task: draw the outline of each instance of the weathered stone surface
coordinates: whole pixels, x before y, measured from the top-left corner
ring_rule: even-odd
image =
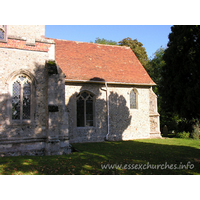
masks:
[[[44,36],[44,26],[42,25],[19,26],[9,25],[8,28],[8,38],[12,38],[12,40],[8,39],[8,43],[3,43],[0,48],[0,128],[0,155],[4,156],[29,155],[46,155],[70,153],[68,134],[68,124],[65,110],[64,77],[61,70],[56,68],[58,73],[49,77],[46,62],[49,60],[55,59],[54,44],[51,40],[46,40],[41,36]],[[12,82],[15,77],[21,74],[28,76],[32,80],[33,86],[31,102],[31,113],[32,117],[30,121],[17,122],[12,119]],[[49,113],[48,106],[51,102],[55,103],[57,112]],[[56,144],[54,139],[51,138],[56,136],[58,141]],[[33,45],[37,41],[36,47],[27,47]],[[61,130],[62,126],[66,130]]]
[[[18,26],[14,25],[9,25],[8,28],[8,36],[21,37],[30,39],[41,38],[45,36],[45,25],[16,25]]]
[[[149,99],[149,94],[151,89],[148,87],[140,87],[120,85],[121,86],[108,85],[109,107],[109,140],[126,140],[142,138],[149,138],[153,135],[150,134],[151,131],[155,132],[157,136],[160,135],[159,128],[159,114],[155,111],[156,115],[153,118],[149,116],[151,109],[157,111],[156,108],[150,108]],[[66,83],[65,89],[66,91],[65,96],[66,106],[69,116],[69,135],[71,143],[82,142],[91,142],[104,141],[105,137],[108,132],[107,119],[107,103],[106,96],[105,85],[97,84],[91,84],[87,83],[83,84],[71,83]],[[85,90],[90,92],[95,95],[94,109],[94,127],[77,127],[76,122],[76,98],[77,94]],[[130,92],[134,87],[138,92],[138,109],[130,109]],[[152,99],[155,98],[155,93]]]
[[[152,87],[149,91],[149,110],[150,126],[150,138],[161,138],[160,127],[160,116],[157,110],[157,97],[155,93],[153,92]]]

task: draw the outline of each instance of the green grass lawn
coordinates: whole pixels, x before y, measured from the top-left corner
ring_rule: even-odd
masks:
[[[0,175],[13,174],[19,174],[28,175],[32,174],[37,175],[53,175],[92,174],[98,174],[102,175],[111,174],[134,174],[132,175],[141,174],[169,174],[173,175],[186,174],[200,174],[200,140],[173,138],[169,138],[165,139],[150,139],[126,141],[113,142],[91,143],[73,144],[73,146],[80,151],[71,154],[63,156],[33,156],[11,157],[4,157],[0,158]],[[115,165],[115,167],[109,169],[107,165]],[[102,166],[107,167],[107,169],[102,169]]]

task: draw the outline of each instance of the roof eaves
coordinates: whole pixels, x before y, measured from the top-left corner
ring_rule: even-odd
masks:
[[[112,82],[102,81],[98,81],[82,80],[77,80],[65,79],[66,84],[67,82],[76,83],[90,83],[101,84],[105,84],[105,83],[113,85],[129,85],[144,86],[154,86],[157,84],[153,82],[154,83],[134,83],[118,82]]]

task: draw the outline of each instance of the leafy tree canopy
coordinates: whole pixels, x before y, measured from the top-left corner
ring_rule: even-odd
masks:
[[[114,45],[118,45],[118,43],[114,41],[110,40],[107,40],[103,38],[101,40],[98,36],[95,41],[95,43],[101,44]]]
[[[200,55],[200,26],[193,26],[195,25],[187,26],[180,26],[176,25],[171,27],[171,32],[169,36],[168,48],[166,49],[163,57],[166,65],[162,67],[162,76],[160,90],[163,100],[163,108],[170,110],[175,113],[176,113],[181,117],[188,119],[196,118],[200,118]]]
[[[153,88],[155,93],[158,95],[159,95],[158,88],[160,86],[161,76],[162,67],[165,65],[165,60],[164,62],[163,57],[165,50],[166,49],[161,46],[154,54],[154,57],[152,59],[151,58],[147,64],[147,71],[150,76],[157,85]]]
[[[147,67],[148,59],[147,52],[146,54],[146,49],[144,48],[142,43],[137,41],[137,39],[132,40],[132,39],[128,37],[124,39],[123,40],[118,42],[120,46],[126,46],[130,47],[137,57],[141,63],[145,68]]]

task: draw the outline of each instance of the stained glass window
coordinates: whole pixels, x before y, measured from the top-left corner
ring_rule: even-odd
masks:
[[[15,120],[30,120],[31,116],[31,83],[28,77],[24,75],[22,76],[18,76],[14,82],[12,86],[12,119]]]
[[[132,109],[136,109],[137,108],[136,103],[136,93],[133,89],[130,93],[130,108]]]
[[[87,92],[84,92],[77,95],[77,127],[89,127],[93,126],[93,95]]]

